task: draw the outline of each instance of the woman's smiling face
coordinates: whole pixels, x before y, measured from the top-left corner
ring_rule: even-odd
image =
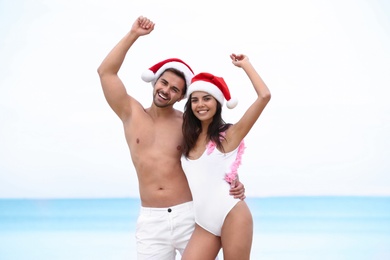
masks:
[[[196,91],[191,94],[191,108],[194,114],[200,121],[204,121],[208,120],[212,121],[217,109],[217,103],[218,101],[210,94],[206,92],[200,91]]]

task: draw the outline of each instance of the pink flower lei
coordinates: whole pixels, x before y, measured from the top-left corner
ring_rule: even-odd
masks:
[[[225,176],[225,180],[230,184],[237,178],[238,172],[238,168],[241,164],[242,160],[242,156],[244,152],[245,148],[244,140],[242,140],[239,145],[238,150],[238,152],[235,160],[231,166],[231,170],[230,173],[226,173]]]
[[[242,162],[242,156],[246,147],[245,146],[244,140],[242,140],[239,145],[238,150],[238,152],[235,160],[232,164],[230,168],[230,172],[226,173],[224,178],[230,185],[237,177],[238,173],[238,169]],[[216,147],[216,143],[210,141],[207,146],[207,155],[209,155],[213,152]],[[222,135],[221,140],[225,135],[225,133],[222,133]]]

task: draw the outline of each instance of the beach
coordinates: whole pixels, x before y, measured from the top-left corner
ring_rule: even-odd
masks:
[[[251,259],[281,260],[286,259],[324,259],[339,260],[352,259],[356,260],[390,259],[390,197],[272,197],[270,198],[250,198],[246,200],[250,207],[254,218],[254,238]],[[0,199],[0,260],[39,259],[39,260],[110,259],[136,259],[134,231],[140,202],[137,198],[120,198],[118,199]],[[219,259],[223,259],[222,253]]]

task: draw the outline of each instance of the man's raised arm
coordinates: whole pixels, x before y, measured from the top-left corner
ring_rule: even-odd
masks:
[[[109,53],[98,68],[98,72],[105,97],[109,105],[120,118],[123,119],[127,113],[131,113],[129,98],[132,99],[127,93],[124,84],[118,76],[118,72],[122,64],[129,49],[139,37],[150,33],[154,28],[154,23],[145,17],[139,16],[133,25],[131,29]]]

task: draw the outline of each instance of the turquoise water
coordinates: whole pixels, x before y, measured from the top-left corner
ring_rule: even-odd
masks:
[[[318,259],[343,260],[350,259],[385,260],[390,259],[390,197],[279,197],[275,198],[248,198],[247,202],[251,208],[255,224],[252,259],[282,260],[289,259]],[[58,199],[36,200],[0,199],[0,260],[37,259],[41,260],[114,259],[135,259],[135,241],[134,234],[139,205],[139,199],[124,198],[126,199]]]

